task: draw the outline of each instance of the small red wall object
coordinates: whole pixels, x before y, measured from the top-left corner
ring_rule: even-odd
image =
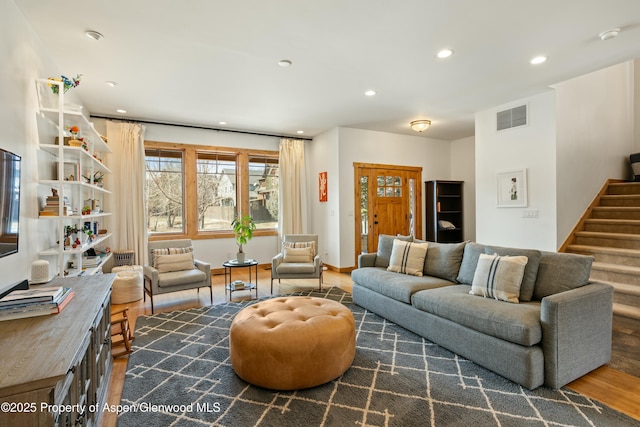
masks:
[[[319,179],[318,183],[319,187],[319,201],[322,202],[327,202],[328,198],[328,188],[327,177],[327,173],[326,171],[324,172],[320,172],[319,175]]]

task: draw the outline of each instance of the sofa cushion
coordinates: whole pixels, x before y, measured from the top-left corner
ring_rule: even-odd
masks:
[[[520,291],[519,301],[524,302],[531,301],[533,295],[541,254],[540,250],[513,248],[507,247],[493,246],[485,245],[485,254],[495,254],[503,256],[526,256],[528,260],[525,270]]]
[[[411,300],[411,295],[416,292],[421,290],[453,285],[452,282],[439,278],[428,276],[419,277],[395,273],[382,268],[374,267],[366,267],[353,270],[350,276],[354,282],[361,286],[393,299],[409,304]]]
[[[428,247],[428,243],[417,243],[404,241],[399,239],[395,239],[394,242],[389,264],[387,268],[388,271],[418,276],[423,276],[424,263]]]
[[[284,262],[279,264],[276,268],[277,274],[309,274],[314,273],[315,269],[315,264],[311,262],[307,263]]]
[[[187,253],[180,253],[168,255],[155,255],[156,268],[159,273],[164,273],[178,271],[189,270],[195,268],[193,255],[192,251]]]
[[[202,271],[198,269],[192,269],[190,270],[186,270],[173,272],[161,273],[159,275],[159,279],[158,286],[161,288],[166,288],[174,286],[182,286],[201,281],[206,282],[207,278],[206,274]]]
[[[535,285],[533,299],[540,300],[547,296],[583,286],[589,283],[589,278],[592,265],[594,258],[589,256],[565,253],[542,252]]]
[[[472,285],[479,256],[484,253],[485,245],[474,242],[468,242],[464,247],[463,256],[457,278],[457,282],[463,284]]]
[[[447,319],[474,330],[514,343],[526,346],[531,346],[541,342],[542,332],[540,321],[541,304],[537,302],[530,302],[518,304],[509,304],[489,298],[479,298],[469,294],[470,285],[455,285],[445,287],[416,292],[412,297],[412,305],[416,308]]]
[[[466,242],[456,243],[445,243],[429,242],[429,245],[424,264],[424,274],[441,278],[454,282],[456,281],[463,257],[464,249]]]
[[[405,241],[411,241],[413,240],[412,236],[395,236],[380,234],[378,241],[377,254],[375,262],[375,267],[380,267],[387,268],[389,265],[394,240],[399,239]]]
[[[519,302],[520,289],[527,261],[527,257],[521,256],[512,257],[495,255],[481,254],[479,258],[470,294],[475,295],[492,298],[497,300],[515,303]]]

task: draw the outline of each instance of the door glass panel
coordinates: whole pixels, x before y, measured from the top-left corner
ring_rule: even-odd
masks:
[[[408,188],[409,194],[409,211],[410,235],[416,237],[415,222],[416,208],[415,210],[416,205],[415,194],[415,179],[409,179],[409,190]]]
[[[385,177],[383,176],[377,176],[377,186],[384,186],[385,184]]]
[[[368,253],[368,241],[369,219],[368,217],[369,213],[368,176],[362,176],[360,180],[360,189],[361,199],[360,206],[361,228],[361,253]]]
[[[377,196],[380,197],[384,197],[385,195],[385,187],[377,187]]]

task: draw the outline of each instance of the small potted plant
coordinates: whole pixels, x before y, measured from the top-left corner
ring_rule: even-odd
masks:
[[[237,262],[241,264],[245,262],[245,254],[243,251],[243,247],[253,236],[253,232],[256,228],[253,218],[249,215],[243,215],[239,214],[231,223],[235,236],[236,242],[238,245]]]

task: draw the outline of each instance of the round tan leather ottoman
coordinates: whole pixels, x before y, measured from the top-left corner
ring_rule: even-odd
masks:
[[[340,376],[350,367],[355,356],[355,321],[350,310],[338,302],[326,299],[309,297],[280,297],[257,303],[243,309],[235,317],[230,328],[229,345],[231,363],[234,370],[239,377],[252,384],[273,390],[290,390],[307,388],[326,383]]]
[[[111,300],[112,304],[123,304],[139,300],[143,298],[143,283],[142,266],[122,266],[112,268],[112,273],[117,273],[113,283],[112,288]]]

